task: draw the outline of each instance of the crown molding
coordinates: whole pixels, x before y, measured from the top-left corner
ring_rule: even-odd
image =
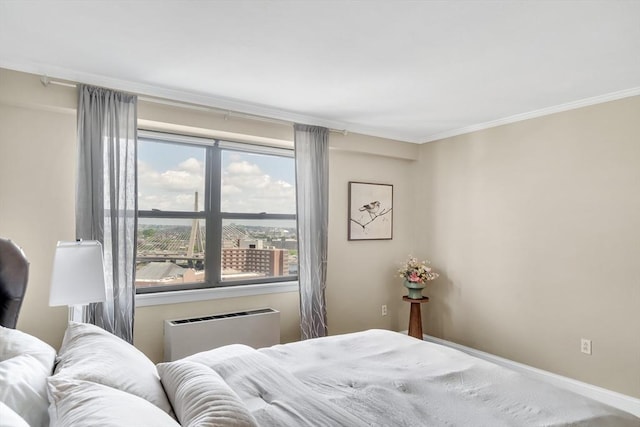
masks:
[[[470,133],[495,127],[518,122],[531,119],[580,108],[630,97],[640,95],[640,87],[637,87],[611,93],[588,98],[537,110],[487,122],[447,131],[432,135],[424,139],[421,143],[426,143]]]

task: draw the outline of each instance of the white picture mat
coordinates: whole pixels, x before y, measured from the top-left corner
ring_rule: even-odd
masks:
[[[356,182],[349,182],[349,215],[348,240],[373,240],[392,239],[393,223],[393,186],[388,184],[379,184]]]

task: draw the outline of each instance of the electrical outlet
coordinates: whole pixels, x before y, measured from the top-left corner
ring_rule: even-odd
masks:
[[[386,316],[387,314],[387,305],[385,304],[381,306],[381,312],[382,316]]]
[[[584,339],[581,339],[581,352],[585,354],[591,355],[592,353],[592,344],[591,340],[582,338]]]

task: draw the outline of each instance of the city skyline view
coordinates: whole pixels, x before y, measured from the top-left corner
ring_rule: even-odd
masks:
[[[138,231],[136,269],[136,287],[142,287],[199,282],[204,281],[206,230],[192,221],[192,225],[140,225]],[[296,275],[298,270],[297,257],[297,240],[294,228],[283,228],[267,226],[247,226],[228,222],[222,229],[222,240],[221,281]]]

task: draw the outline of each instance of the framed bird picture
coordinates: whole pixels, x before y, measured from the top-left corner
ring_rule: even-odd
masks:
[[[357,182],[349,182],[349,203],[348,240],[391,240],[393,232],[393,185]]]

